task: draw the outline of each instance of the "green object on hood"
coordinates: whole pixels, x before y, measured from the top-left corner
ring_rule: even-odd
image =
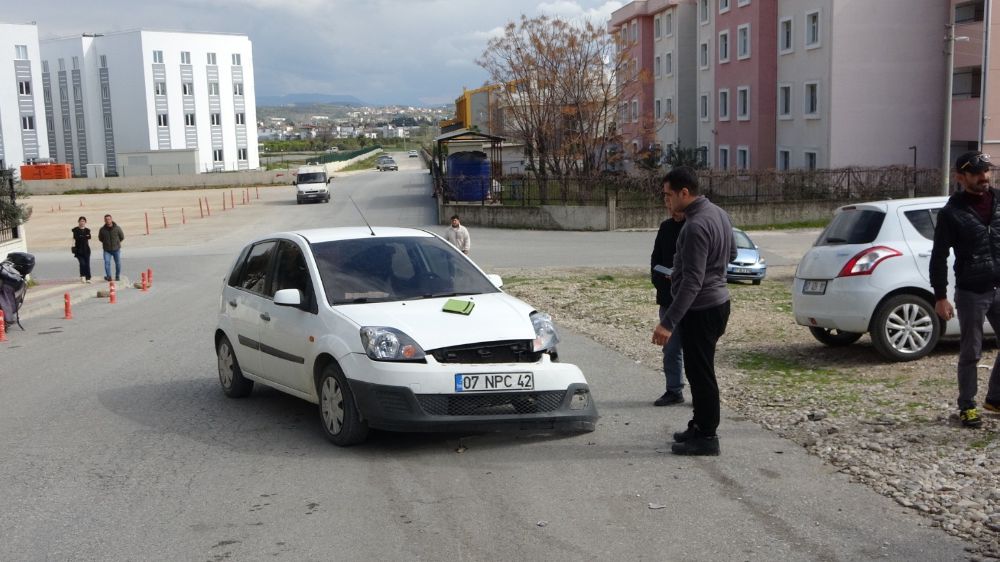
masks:
[[[442,310],[446,312],[465,315],[469,315],[475,307],[475,302],[454,299],[450,299],[444,303]]]

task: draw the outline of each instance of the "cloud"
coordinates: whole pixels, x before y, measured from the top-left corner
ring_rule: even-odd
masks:
[[[602,5],[592,8],[585,8],[578,2],[570,0],[556,0],[549,2],[543,2],[537,6],[537,11],[541,14],[557,17],[572,21],[585,20],[597,24],[606,22],[614,11],[625,5],[619,1],[607,1]]]

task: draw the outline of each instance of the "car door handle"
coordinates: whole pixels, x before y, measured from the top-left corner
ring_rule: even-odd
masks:
[[[234,309],[237,305],[237,301],[235,300],[229,300],[228,302],[229,306],[233,307]]]
[[[917,254],[919,258],[920,257],[926,258],[931,256],[931,253],[927,252],[920,252]]]
[[[265,312],[260,314],[260,318],[265,321],[270,321],[270,315],[267,313]]]

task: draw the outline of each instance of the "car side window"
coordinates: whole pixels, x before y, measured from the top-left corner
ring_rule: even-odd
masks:
[[[248,246],[242,251],[237,259],[228,279],[227,284],[232,287],[239,287],[242,272],[246,262],[246,258],[251,248]]]
[[[250,250],[236,286],[245,290],[265,296],[269,295],[267,288],[269,266],[277,244],[273,241],[258,243]]]
[[[273,296],[277,291],[287,289],[297,289],[301,291],[304,305],[310,308],[313,301],[313,291],[309,271],[303,254],[299,246],[291,242],[283,241],[279,245],[274,278],[268,295]]]
[[[904,214],[907,219],[920,235],[929,240],[933,240],[938,209],[922,209],[918,210],[905,211]]]

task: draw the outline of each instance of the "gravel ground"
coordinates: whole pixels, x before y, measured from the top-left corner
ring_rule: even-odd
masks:
[[[717,364],[723,405],[794,441],[860,482],[929,518],[930,524],[978,545],[972,559],[1000,559],[1000,416],[985,414],[983,427],[977,430],[962,428],[957,420],[955,374],[958,342],[943,342],[928,358],[908,363],[886,363],[871,345],[867,336],[849,347],[829,348],[814,340],[806,328],[795,325],[791,312],[792,267],[772,267],[763,285],[730,284],[733,306],[727,332],[718,346]],[[590,337],[648,367],[649,377],[662,377],[660,349],[649,342],[656,317],[655,294],[645,270],[631,269],[594,269],[502,270],[506,291],[551,314],[558,323]],[[988,346],[981,361],[979,396],[981,400],[997,348]]]

